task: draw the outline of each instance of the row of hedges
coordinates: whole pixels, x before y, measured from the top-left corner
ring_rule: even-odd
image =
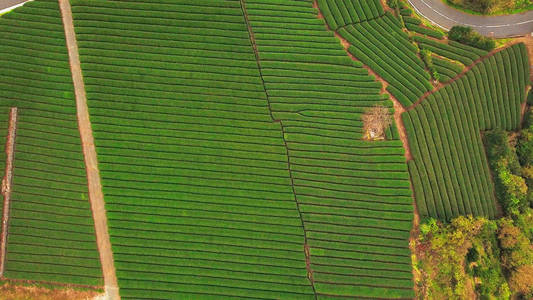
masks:
[[[403,105],[408,106],[415,101],[424,93],[432,89],[432,87],[429,81],[430,77],[428,73],[424,70],[424,64],[417,55],[417,49],[410,43],[406,34],[401,31],[400,27],[393,21],[393,17],[387,14],[381,19],[346,27],[339,30],[339,34],[345,38],[352,45],[348,50],[365,64],[369,66],[380,76],[390,83],[389,90]]]
[[[318,3],[320,10],[332,30],[336,30],[341,27],[351,24],[362,22],[380,17],[385,13],[379,0],[332,0],[334,1],[319,0]]]

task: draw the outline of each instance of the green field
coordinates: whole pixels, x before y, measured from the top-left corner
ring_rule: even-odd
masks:
[[[406,8],[398,10],[403,20],[386,11],[379,0],[317,0],[323,19],[311,0],[70,0],[102,184],[113,256],[121,299],[414,299],[413,270],[409,246],[415,198],[420,216],[449,220],[460,215],[497,216],[494,188],[481,139],[483,131],[498,128],[509,130],[517,128],[529,78],[528,56],[522,43],[493,54],[454,42],[439,41],[440,33],[426,28]],[[76,105],[63,26],[57,0],[35,0],[0,18],[0,141],[6,141],[9,107],[19,107],[14,179],[7,249],[6,278],[96,286],[103,286],[76,114]],[[362,114],[379,103],[394,110],[389,94],[408,110],[402,114],[413,159],[408,161],[395,123],[387,129],[385,141],[364,141]],[[444,86],[436,91],[428,68],[437,71]],[[434,69],[420,56],[420,49],[429,50]],[[0,144],[0,174],[5,168],[4,142]],[[346,51],[334,32],[350,43]],[[474,63],[478,63],[457,80],[451,81]],[[380,77],[380,82],[365,69],[369,68]]]
[[[62,22],[56,1],[36,1],[0,17],[0,139],[5,142],[10,107],[18,106],[18,123],[7,251],[6,278],[33,280],[90,285],[102,285],[102,278],[99,257],[95,240],[93,221],[87,194],[86,176],[76,118],[75,103]],[[5,143],[1,144],[0,166],[3,174],[5,159],[4,149]]]
[[[395,139],[376,143],[362,142],[361,114],[365,109],[386,99],[380,92],[381,84],[374,81],[360,63],[350,60],[330,31],[326,31],[309,2],[282,1],[283,5],[271,5],[269,0],[247,0],[246,5],[258,47],[261,70],[274,117],[281,120],[284,129],[296,199],[301,209],[311,255],[310,260],[316,290],[322,299],[328,296],[412,298],[410,254],[407,243],[412,217],[412,201],[401,142]],[[329,56],[307,54],[318,48]],[[277,34],[277,28],[283,28],[283,35]],[[294,39],[298,39],[298,47],[294,47]],[[300,14],[292,15],[297,10]]]
[[[152,3],[78,0],[72,2],[77,35],[97,149],[115,262],[122,298],[169,298],[236,297],[297,299],[314,297],[307,275],[304,250],[304,235],[291,184],[286,150],[280,125],[272,120],[239,1],[214,2],[210,1],[162,1]]]
[[[414,158],[409,164],[419,211],[422,216],[429,216],[448,220],[459,215],[469,215],[494,217],[496,213],[496,202],[493,182],[490,175],[484,148],[481,138],[482,131],[498,128],[506,130],[514,130],[520,123],[520,105],[525,101],[525,87],[529,79],[529,69],[526,50],[523,44],[517,44],[492,56],[476,66],[463,77],[428,97],[418,106],[402,115],[407,131],[410,145]]]

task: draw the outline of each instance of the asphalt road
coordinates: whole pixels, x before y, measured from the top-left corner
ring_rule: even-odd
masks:
[[[13,6],[27,1],[29,0],[0,0],[0,10],[2,10]]]
[[[518,14],[502,16],[489,16],[471,15],[455,9],[445,4],[440,0],[408,0],[418,13],[436,25],[447,30],[456,25],[464,25],[469,26],[484,35],[500,38],[530,34],[533,32],[533,11]]]

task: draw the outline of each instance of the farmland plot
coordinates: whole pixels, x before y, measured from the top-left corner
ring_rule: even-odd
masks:
[[[374,19],[380,17],[385,13],[379,0],[318,0],[319,5],[324,16],[331,29],[336,30],[344,26]]]
[[[475,66],[461,78],[428,97],[418,106],[402,115],[407,131],[414,160],[409,163],[409,167],[415,189],[416,199],[421,216],[427,216],[449,220],[454,217],[467,214],[492,217],[496,215],[494,190],[480,134],[482,131],[497,128],[512,130],[516,128],[520,121],[520,105],[525,99],[525,86],[529,79],[529,70],[526,50],[524,44],[517,44],[494,55]]]
[[[362,68],[362,64],[349,58],[331,32],[327,31],[311,7],[311,2],[284,0],[273,5],[269,0],[246,0],[246,7],[257,44],[262,74],[274,117],[282,122],[289,153],[289,161],[297,201],[301,209],[307,235],[314,286],[320,298],[344,296],[352,297],[413,298],[411,275],[410,254],[407,241],[411,227],[412,201],[402,145],[399,140],[370,143],[361,141],[362,131],[361,114],[368,108],[378,103],[390,103],[380,93],[381,85]]]
[[[77,127],[75,102],[62,23],[57,1],[38,1],[29,3],[0,18],[0,130],[1,146],[0,165],[3,178],[5,161],[4,148],[10,107],[18,107],[18,123],[7,251],[6,278],[47,281],[88,285],[102,285],[102,276],[95,238],[93,221],[87,194],[87,185],[82,151]]]
[[[417,55],[418,49],[410,42],[407,34],[403,32],[399,20],[389,13],[384,13],[380,1],[369,1],[365,5],[379,6],[374,17],[338,26],[338,20],[342,18],[342,10],[331,9],[332,3],[328,1],[319,1],[319,6],[329,27],[336,31],[339,35],[350,43],[348,51],[363,63],[369,67],[390,84],[387,89],[395,97],[405,106],[409,106],[426,92],[431,90],[430,75],[425,69],[423,62]]]
[[[291,183],[281,125],[272,119],[239,1],[202,1],[194,0],[142,2],[91,1],[75,0],[72,7],[100,167],[116,270],[122,298],[194,299],[211,298],[314,299],[314,292],[307,276],[304,247],[304,234]]]

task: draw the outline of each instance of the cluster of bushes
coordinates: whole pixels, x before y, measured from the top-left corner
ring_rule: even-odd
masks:
[[[521,168],[515,151],[510,147],[508,139],[507,132],[499,129],[486,132],[484,139],[490,166],[494,173],[495,186],[497,195],[504,209],[507,214],[518,214],[519,210],[525,208],[528,201],[527,196],[528,192],[528,188],[524,179],[521,175]]]
[[[448,33],[449,40],[455,41],[474,47],[485,50],[486,51],[490,51],[494,49],[496,45],[495,41],[491,38],[485,37],[474,31],[471,27],[463,26],[453,26]]]
[[[498,129],[485,133],[485,142],[490,166],[494,173],[495,185],[498,198],[502,205],[507,215],[512,216],[522,213],[533,204],[533,125],[510,138],[505,131]]]
[[[420,227],[421,231],[418,248],[426,249],[423,254],[418,256],[419,260],[416,265],[417,269],[421,274],[422,280],[419,284],[423,287],[420,291],[425,294],[419,296],[425,299],[430,295],[440,299],[468,299],[470,294],[469,287],[474,286],[477,293],[483,299],[490,299],[495,297],[499,299],[508,299],[511,294],[510,290],[499,263],[499,250],[497,236],[497,227],[495,223],[484,218],[478,218],[459,216],[446,225],[432,218]]]
[[[433,63],[431,50],[423,49],[420,52],[421,57],[429,71],[432,77],[435,81],[439,81],[440,77],[440,76]]]
[[[482,217],[475,218],[461,216],[452,220],[449,224],[444,224],[434,219],[430,219],[420,226],[421,233],[418,242],[417,249],[424,249],[417,256],[418,260],[415,264],[415,270],[420,273],[419,292],[424,299],[429,295],[438,295],[436,299],[465,299],[470,298],[469,286],[473,286],[477,295],[481,299],[509,299],[513,297],[519,299],[529,299],[533,294],[533,251],[527,229],[531,230],[533,218],[532,209],[522,215],[528,219],[521,223],[511,218],[502,218],[498,220],[489,220]]]

